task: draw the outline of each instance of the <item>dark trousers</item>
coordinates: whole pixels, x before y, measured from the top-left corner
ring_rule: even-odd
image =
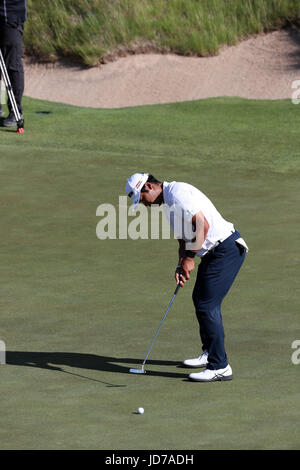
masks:
[[[228,363],[224,342],[224,331],[221,312],[221,305],[224,298],[231,286],[245,258],[246,252],[245,248],[235,242],[240,236],[239,232],[235,231],[232,235],[210,252],[203,257],[199,265],[197,277],[193,293],[193,300],[200,329],[200,334],[203,350],[208,350],[208,363],[207,368],[214,370],[227,367]]]
[[[24,24],[22,23],[7,23],[0,19],[0,45],[7,71],[19,111],[22,115],[22,105],[21,103],[24,90],[24,73],[22,61],[22,43]],[[8,104],[9,111],[13,110],[9,99]]]

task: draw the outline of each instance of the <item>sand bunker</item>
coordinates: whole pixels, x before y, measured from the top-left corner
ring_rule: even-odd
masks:
[[[58,64],[45,65],[25,63],[25,96],[87,107],[113,108],[182,101],[221,96],[235,96],[259,99],[271,99],[292,98],[292,82],[300,79],[300,33],[291,29],[259,35],[246,40],[235,46],[222,48],[218,56],[205,58],[185,57],[168,54],[148,54],[130,55],[101,66],[92,68],[82,68],[75,65],[65,66]]]

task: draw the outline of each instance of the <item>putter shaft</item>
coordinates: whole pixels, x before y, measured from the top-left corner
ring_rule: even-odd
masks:
[[[149,356],[152,349],[154,343],[157,337],[163,323],[168,313],[173,302],[180,287],[179,283],[176,288],[169,304],[157,330],[154,337],[148,350],[145,358],[142,364],[142,368],[140,369],[130,369],[131,374],[132,373],[138,373],[140,374],[145,373],[144,368],[146,362]]]

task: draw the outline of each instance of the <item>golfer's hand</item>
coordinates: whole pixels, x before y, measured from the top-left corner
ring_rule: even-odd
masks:
[[[193,258],[189,258],[185,257],[187,258],[183,258],[181,262],[181,266],[176,268],[175,276],[176,284],[180,283],[181,287],[183,287],[184,283],[188,280],[190,279],[190,273],[194,268],[194,262]]]

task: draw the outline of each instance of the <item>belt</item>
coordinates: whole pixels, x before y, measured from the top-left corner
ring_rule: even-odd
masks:
[[[223,242],[228,238],[234,233],[235,233],[235,230],[232,230],[230,234],[225,236],[225,237],[219,240],[218,241],[217,243],[219,243],[215,246],[217,246]]]
[[[227,235],[223,238],[217,241],[215,245],[208,250],[208,253],[212,253],[215,249],[216,248],[227,239],[234,234],[236,230],[232,230],[230,233],[230,234]]]

